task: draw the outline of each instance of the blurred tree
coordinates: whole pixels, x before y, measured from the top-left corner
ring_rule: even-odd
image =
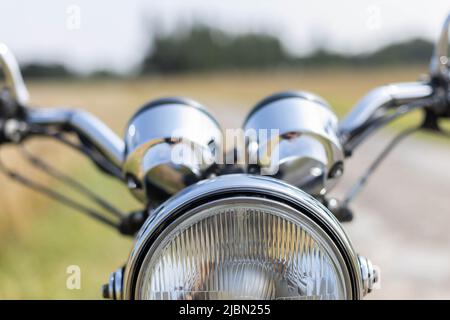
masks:
[[[370,55],[365,56],[362,60],[369,64],[424,64],[428,63],[433,51],[433,44],[427,41],[420,39],[415,39],[407,42],[392,44],[377,51]]]
[[[64,66],[59,64],[43,64],[33,63],[21,67],[22,73],[25,78],[56,78],[71,77],[75,76]]]
[[[142,69],[142,73],[147,73],[155,71],[160,72],[178,72],[204,70],[231,69],[236,68],[260,68],[277,67],[291,60],[287,53],[283,49],[279,40],[271,36],[262,34],[248,34],[236,36],[232,36],[221,31],[204,26],[195,26],[186,34],[178,34],[166,36],[158,35],[154,41],[151,52],[149,52],[143,62]]]
[[[150,50],[143,61],[142,68],[142,74],[157,72],[171,73],[176,72],[234,69],[258,69],[277,68],[285,66],[294,67],[339,66],[364,65],[372,66],[377,65],[384,65],[427,64],[434,46],[428,41],[417,39],[406,42],[389,45],[373,53],[360,55],[347,55],[334,53],[321,49],[306,57],[294,57],[285,50],[278,39],[266,34],[253,34],[233,35],[205,26],[195,26],[186,32],[166,35],[157,35]]]
[[[353,55],[337,54],[321,48],[306,57],[294,57],[288,53],[277,38],[268,34],[252,33],[234,35],[203,25],[196,25],[189,29],[170,34],[157,33],[149,50],[145,55],[140,70],[140,74],[165,73],[173,73],[242,69],[251,69],[255,70],[283,68],[333,66],[362,66],[428,64],[433,48],[432,43],[419,39],[389,45],[369,54]],[[74,78],[80,76],[73,73],[62,64],[43,64],[33,63],[21,67],[25,78]],[[92,71],[90,78],[104,78],[117,77],[118,75],[105,70]]]

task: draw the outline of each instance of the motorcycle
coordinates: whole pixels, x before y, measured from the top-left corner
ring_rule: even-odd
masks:
[[[356,252],[340,223],[352,220],[353,213],[349,205],[381,162],[402,139],[419,130],[446,134],[439,125],[441,119],[450,118],[450,76],[447,50],[450,19],[448,15],[431,59],[429,76],[419,82],[389,84],[375,89],[362,98],[343,120],[339,121],[328,102],[310,92],[292,91],[274,94],[259,102],[247,116],[242,127],[243,147],[225,152],[221,126],[203,106],[190,99],[171,97],[151,101],[138,110],[127,124],[124,139],[120,138],[100,120],[85,111],[63,108],[38,108],[28,105],[28,93],[16,60],[6,45],[0,43],[0,63],[6,84],[0,94],[0,144],[15,144],[19,149],[24,141],[32,137],[45,137],[54,139],[84,154],[103,172],[124,183],[142,205],[142,210],[126,214],[95,194],[91,190],[24,149],[23,154],[30,163],[92,199],[111,216],[106,216],[10,168],[0,161],[0,171],[12,179],[116,229],[122,234],[134,237],[135,241],[126,264],[112,273],[108,283],[103,288],[103,296],[110,299],[203,300],[230,299],[360,299],[372,291],[378,280],[378,274],[370,260]],[[344,173],[344,163],[370,135],[393,121],[417,110],[422,110],[424,121],[396,136],[375,160],[342,201],[328,197],[328,192]]]

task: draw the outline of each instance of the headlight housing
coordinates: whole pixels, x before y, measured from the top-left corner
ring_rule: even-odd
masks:
[[[272,178],[242,175],[229,175],[199,183],[185,190],[165,203],[153,214],[142,228],[125,269],[123,288],[123,298],[130,299],[359,299],[365,292],[359,260],[338,221],[315,199],[296,188]]]
[[[340,267],[346,264],[331,239],[311,220],[301,215],[287,206],[271,200],[248,197],[234,197],[214,201],[203,205],[188,212],[163,231],[146,255],[136,285],[136,298],[149,299],[208,299],[280,299],[315,298],[344,299],[351,288],[348,272]]]

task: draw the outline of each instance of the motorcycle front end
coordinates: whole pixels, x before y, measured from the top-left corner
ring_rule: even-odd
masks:
[[[379,275],[370,260],[356,252],[340,222],[351,220],[350,202],[385,155],[380,156],[342,202],[328,197],[329,192],[346,170],[345,161],[369,135],[392,121],[414,110],[423,110],[424,122],[417,127],[440,131],[436,119],[450,117],[449,73],[447,56],[449,17],[446,21],[432,60],[430,78],[421,82],[392,84],[375,89],[362,99],[345,119],[339,122],[331,106],[323,99],[306,91],[287,91],[268,96],[255,106],[242,125],[242,144],[231,151],[244,157],[240,164],[224,161],[227,152],[221,126],[205,107],[190,99],[171,97],[148,102],[129,120],[123,140],[98,119],[85,112],[68,108],[45,109],[31,107],[28,102],[28,94],[14,56],[5,45],[0,45],[0,62],[6,81],[0,102],[0,143],[19,144],[30,136],[46,136],[69,145],[86,155],[99,169],[122,182],[142,204],[143,210],[127,215],[82,189],[114,217],[107,218],[72,201],[62,194],[39,186],[27,177],[2,166],[2,171],[15,180],[87,214],[136,239],[127,262],[113,273],[103,289],[103,297],[112,299],[189,300],[251,299],[260,300],[344,300],[361,299],[373,290]],[[70,134],[74,139],[65,139]]]

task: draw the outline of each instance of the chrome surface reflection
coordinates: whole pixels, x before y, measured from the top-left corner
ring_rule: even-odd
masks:
[[[321,98],[306,92],[285,92],[268,97],[256,106],[251,112],[244,124],[244,128],[247,138],[249,158],[256,159],[257,166],[249,165],[249,174],[260,170],[260,173],[273,176],[294,185],[315,196],[323,196],[333,186],[335,180],[343,173],[343,154],[340,142],[337,135],[338,120],[328,104]],[[267,136],[254,134],[264,130],[278,129],[278,134],[270,131]]]
[[[128,181],[128,185],[135,196],[142,201],[148,201],[153,205],[159,203],[179,191],[203,178],[204,174],[215,162],[215,152],[221,149],[221,129],[213,117],[198,103],[187,99],[173,98],[167,98],[154,101],[147,104],[138,111],[129,123],[126,133],[125,140],[126,150],[123,171]]]
[[[356,254],[345,232],[340,224],[330,212],[314,198],[299,189],[277,179],[252,175],[238,174],[232,174],[202,181],[185,189],[167,201],[154,211],[148,219],[137,236],[135,245],[126,264],[123,287],[125,291],[123,295],[125,299],[135,299],[137,278],[142,274],[143,259],[147,254],[150,246],[163,240],[160,236],[162,230],[171,230],[179,224],[172,222],[190,212],[195,212],[195,209],[221,199],[233,199],[244,196],[253,198],[256,204],[262,197],[276,202],[276,205],[287,205],[291,210],[295,210],[297,215],[313,220],[327,236],[332,240],[332,244],[343,258],[343,264],[339,267],[348,271],[350,279],[346,299],[357,299],[362,297],[364,291],[361,275],[361,268]]]

